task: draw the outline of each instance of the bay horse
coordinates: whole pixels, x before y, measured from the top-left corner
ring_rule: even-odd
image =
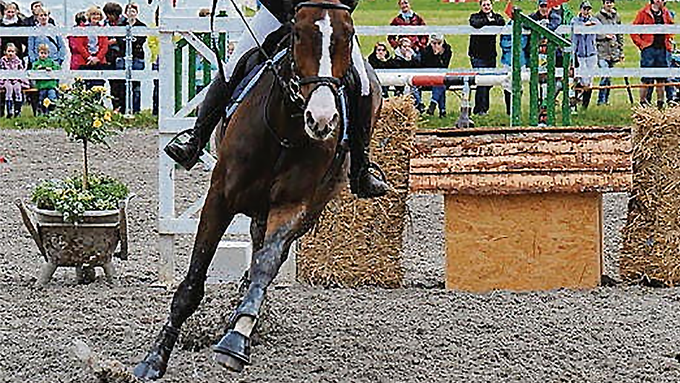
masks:
[[[252,258],[246,292],[231,317],[226,335],[213,348],[215,359],[230,370],[241,371],[250,361],[250,341],[266,291],[287,256],[291,244],[309,230],[317,221],[325,206],[347,182],[347,105],[353,102],[344,89],[345,80],[352,76],[351,52],[354,39],[354,29],[349,7],[336,0],[312,0],[296,5],[289,50],[278,63],[269,63],[256,84],[233,114],[218,147],[218,159],[212,174],[208,193],[201,214],[188,272],[174,294],[169,318],[154,341],[148,354],[134,369],[135,376],[145,379],[157,379],[163,376],[182,324],[198,307],[203,297],[207,271],[220,240],[235,215],[240,212],[251,217]],[[369,115],[371,131],[376,121],[382,102],[378,78],[368,66],[372,105]]]

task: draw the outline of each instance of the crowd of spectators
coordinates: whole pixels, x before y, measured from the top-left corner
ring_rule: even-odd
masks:
[[[92,35],[64,37],[47,32],[49,26],[57,24],[41,1],[33,1],[30,5],[30,15],[25,16],[17,3],[0,0],[0,27],[34,27],[35,33],[28,37],[4,36],[0,29],[0,69],[23,70],[28,69],[57,70],[66,65],[73,70],[124,70],[127,50],[126,38],[118,36],[106,36],[105,32],[92,29]],[[401,68],[448,68],[452,55],[451,47],[442,34],[426,35],[387,35],[387,42],[378,42],[367,59],[375,69]],[[528,16],[553,31],[561,25],[589,26],[594,25],[617,25],[622,23],[615,7],[615,0],[602,0],[602,8],[596,14],[589,0],[580,3],[578,15],[573,14],[565,4],[550,7],[548,0],[537,0],[537,10]],[[578,34],[571,36],[576,65],[585,68],[611,68],[624,59],[623,48],[624,40],[621,34]],[[106,26],[147,26],[138,17],[140,8],[134,2],[123,6],[115,2],[108,2],[101,7],[93,6],[76,14],[74,18],[75,26],[86,28]],[[34,111],[44,98],[55,99],[58,80],[41,80],[30,83],[24,79],[4,79],[0,80],[1,97],[0,116],[18,116],[25,98],[22,90],[30,87],[36,89],[38,94],[33,101]],[[499,47],[502,67],[510,68],[512,43],[510,35],[485,35],[470,35],[467,55],[473,68],[496,68]],[[669,34],[631,34],[632,41],[641,51],[640,67],[669,67],[673,43]],[[412,93],[417,109],[423,114],[446,116],[446,88],[440,86],[431,88],[432,94],[429,105],[425,105],[419,88],[383,87],[383,95],[393,92],[398,95],[407,91]],[[113,106],[120,111],[138,113],[141,106],[139,81],[132,81],[132,110],[127,111],[127,89],[125,80],[109,80]],[[639,11],[633,24],[673,24],[673,15],[665,6],[664,0],[650,0],[649,4]],[[506,25],[506,17],[494,11],[492,0],[479,0],[479,11],[470,15],[468,24],[474,28]],[[410,0],[397,0],[399,12],[389,23],[395,26],[426,26],[426,20],[411,8]],[[132,70],[142,70],[145,66],[145,37],[137,36],[132,39]],[[489,87],[479,86],[475,91],[473,115],[486,115],[489,110]],[[592,92],[593,76],[584,76],[576,80],[578,96],[584,108],[589,105]],[[677,96],[671,87],[657,86],[657,106],[662,107],[665,101]],[[640,101],[644,104],[652,103],[653,88],[640,88]],[[597,105],[604,105],[609,103],[609,88],[599,90]],[[522,38],[523,53],[521,59],[524,66],[528,61],[528,40],[526,34]],[[666,83],[667,78],[642,78],[643,83]],[[506,112],[510,114],[510,92],[504,91]],[[607,86],[612,83],[608,77],[601,77],[599,86]],[[88,80],[88,86],[103,85],[105,80]],[[557,50],[556,65],[561,66],[562,52]],[[48,113],[46,108],[38,107],[37,112]],[[63,63],[70,55],[70,63]]]
[[[62,36],[41,31],[45,28],[56,24],[49,11],[40,0],[30,3],[31,16],[24,16],[17,2],[5,2],[0,0],[1,27],[33,27],[35,31],[30,37],[3,36],[0,30],[0,48],[3,54],[0,64],[0,69],[11,70],[21,70],[30,69],[51,71],[61,69],[70,52],[70,62],[67,67],[74,70],[116,70],[125,69],[125,58],[127,51],[126,37],[108,35],[93,29],[91,35],[81,36],[69,36],[66,42]],[[32,85],[25,79],[9,79],[3,78],[0,82],[0,89],[4,94],[4,101],[0,107],[0,116],[13,117],[20,115],[24,97],[22,90],[31,87],[37,91],[32,101],[34,110],[38,113],[48,113],[49,109],[43,105],[44,98],[55,100],[57,96],[58,80],[35,80]],[[102,7],[92,6],[86,10],[76,13],[74,26],[86,28],[108,26],[147,26],[144,22],[138,19],[139,7],[136,3],[127,3],[124,8],[117,2],[108,2]],[[123,112],[136,113],[141,109],[140,84],[137,80],[132,82],[132,110],[126,110],[127,96],[125,80],[110,80],[110,85],[113,107]],[[145,66],[145,52],[143,47],[147,37],[134,36],[131,43],[132,51],[132,70],[142,70]],[[86,80],[87,86],[105,85],[105,80]]]
[[[378,41],[368,59],[375,69],[393,68],[448,68],[452,50],[442,35],[415,35],[411,36],[387,36],[388,44]],[[602,7],[596,13],[589,0],[578,3],[578,13],[574,14],[566,4],[551,6],[548,0],[537,0],[537,9],[528,16],[554,32],[560,25],[573,26],[620,25],[621,19],[615,8],[615,0],[602,0]],[[623,34],[577,34],[565,37],[572,39],[575,65],[583,69],[610,68],[624,60],[624,41]],[[498,46],[501,54],[500,64],[508,70],[511,64],[512,35],[501,35],[499,42],[496,35],[470,35],[467,55],[473,68],[497,68]],[[632,41],[641,50],[640,68],[666,68],[671,66],[671,56],[674,46],[671,34],[631,34]],[[652,0],[638,12],[633,24],[672,24],[674,14],[666,8],[664,0]],[[494,11],[492,0],[479,0],[479,11],[470,15],[468,24],[474,28],[506,25],[506,16]],[[445,88],[433,87],[430,105],[427,109],[422,101],[421,89],[414,87],[411,91],[419,111],[432,115],[438,107],[441,116],[445,116]],[[408,0],[398,0],[399,13],[389,25],[405,26],[426,25],[425,19],[412,10]],[[576,79],[576,99],[584,109],[589,106],[592,94],[593,76],[585,75]],[[478,86],[475,91],[473,115],[486,115],[489,110],[489,87]],[[664,107],[664,101],[680,98],[674,87],[657,86],[657,107]],[[601,76],[597,105],[609,104],[611,78]],[[523,54],[519,57],[524,67],[529,61],[528,35],[523,35],[521,43]],[[654,87],[640,89],[640,104],[651,104]],[[667,83],[667,78],[641,78],[642,83]],[[506,90],[504,94],[506,113],[510,114],[510,93]],[[562,51],[558,49],[556,53],[556,66],[561,68],[563,59]],[[389,89],[384,86],[382,95],[387,96]],[[400,94],[404,89],[396,88],[395,93]],[[539,50],[545,58],[545,49]]]

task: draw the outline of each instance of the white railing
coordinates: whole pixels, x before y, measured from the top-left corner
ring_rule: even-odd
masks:
[[[498,27],[494,26],[477,29],[467,26],[356,26],[357,34],[366,36],[410,34],[427,35],[434,33],[449,35],[496,35],[513,33],[510,26]],[[3,28],[0,32],[1,36],[11,36],[60,35],[66,40],[66,36],[87,36],[95,34],[109,36],[126,36],[128,27],[69,27],[49,26],[47,27],[23,27]],[[618,34],[651,34],[660,33],[680,34],[680,25],[602,25],[598,26],[560,26],[556,32],[563,34],[579,33]],[[162,18],[159,28],[141,27],[130,27],[132,36],[158,36],[163,32],[190,32],[206,33],[211,31],[209,18],[187,17],[179,17],[173,12],[173,16]],[[30,79],[50,79],[71,80],[77,77],[88,79],[126,79],[125,70],[112,70],[96,71],[63,69],[59,71],[2,71],[3,77],[24,77]],[[587,71],[589,75],[600,77],[680,77],[680,68],[597,68]],[[215,18],[215,27],[217,31],[230,33],[230,40],[236,40],[243,31],[243,22],[237,18]],[[151,65],[146,65],[143,71],[132,71],[131,80],[138,81],[148,81],[159,78],[157,72],[151,70]],[[440,72],[463,71],[466,69],[447,69],[443,70],[422,69],[425,73]],[[500,68],[489,70],[495,73],[503,73],[508,72]],[[583,75],[580,68],[575,68],[575,76]],[[416,73],[421,69],[408,69],[407,72]],[[69,51],[64,64],[68,68]],[[207,57],[210,52],[200,52]],[[387,71],[399,71],[391,69]]]

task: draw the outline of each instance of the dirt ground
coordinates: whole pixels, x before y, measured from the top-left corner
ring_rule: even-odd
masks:
[[[404,259],[407,280],[403,289],[323,289],[300,285],[271,289],[261,323],[261,333],[252,353],[254,364],[238,375],[215,365],[208,347],[220,335],[223,317],[230,314],[235,296],[234,285],[210,286],[204,306],[185,326],[182,339],[173,356],[163,382],[679,382],[680,366],[675,356],[680,352],[680,297],[678,289],[653,289],[628,284],[583,291],[564,290],[529,293],[495,292],[481,295],[443,290],[442,198],[416,195],[411,201],[413,227],[407,231]],[[40,179],[64,177],[80,169],[79,145],[69,142],[60,131],[0,131],[0,154],[10,161],[0,165],[0,289],[0,382],[100,382],[76,355],[74,345],[83,341],[102,361],[119,361],[124,369],[130,369],[143,357],[167,315],[172,292],[154,286],[158,248],[155,228],[157,205],[156,133],[131,129],[112,141],[111,149],[97,148],[91,156],[92,167],[126,181],[137,196],[130,206],[130,261],[116,263],[120,276],[116,286],[107,286],[100,271],[93,285],[77,286],[73,269],[60,268],[44,290],[33,286],[43,260],[20,219],[14,199],[27,199],[31,189]],[[612,195],[605,199],[605,249],[607,274],[616,278],[616,254],[620,245],[617,232],[624,220],[626,195]],[[178,205],[186,204],[205,184],[208,174],[199,170],[179,173]],[[177,278],[185,271],[192,237],[179,239]]]

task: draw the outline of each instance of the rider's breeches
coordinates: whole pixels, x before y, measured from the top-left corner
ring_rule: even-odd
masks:
[[[280,28],[282,24],[263,6],[250,21],[250,27],[260,43],[264,41],[269,34]],[[224,68],[224,72],[225,79],[229,80],[232,76],[237,63],[244,53],[257,46],[251,34],[245,29],[232,55],[229,59]],[[359,75],[361,86],[361,95],[365,96],[370,93],[370,85],[366,71],[357,38],[355,36],[352,52],[352,58],[353,64]]]

